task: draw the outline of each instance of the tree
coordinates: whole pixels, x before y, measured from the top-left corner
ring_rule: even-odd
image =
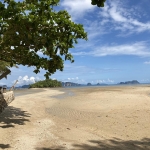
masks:
[[[65,11],[57,11],[59,12],[54,11],[53,7],[58,5],[59,0],[33,0],[32,2],[29,0],[25,0],[22,2],[16,2],[13,0],[5,0],[0,2],[0,62],[5,62],[11,66],[14,64],[19,64],[30,66],[34,66],[35,68],[34,72],[37,73],[40,71],[40,68],[47,70],[45,76],[47,77],[52,74],[58,69],[62,71],[63,67],[64,58],[73,62],[73,56],[68,52],[69,48],[73,48],[74,43],[77,43],[77,39],[87,39],[87,35],[84,31],[83,26],[79,24],[76,24],[70,20],[69,14]],[[99,7],[104,7],[105,0],[92,0],[91,3],[92,5],[96,5]],[[5,69],[0,71],[1,74],[0,79],[7,76],[10,72],[7,65]],[[38,52],[41,52],[41,56],[38,55]],[[2,63],[1,66],[5,64]],[[42,56],[45,55],[45,57]]]
[[[4,78],[7,78],[7,75],[11,73],[10,66],[8,62],[0,61],[0,80]],[[14,65],[13,64],[14,67],[18,68],[18,66]]]
[[[7,78],[7,75],[11,73],[9,72],[11,72],[9,68],[9,64],[7,62],[1,61],[0,62],[0,80],[3,78]]]
[[[73,48],[78,39],[82,39],[87,40],[87,34],[84,30],[82,24],[77,24],[71,21],[70,15],[65,11],[55,11],[53,7],[58,6],[59,0],[25,0],[21,2],[17,2],[13,0],[4,0],[0,2],[0,61],[4,61],[9,63],[11,67],[15,64],[20,65],[24,65],[31,66],[35,67],[34,73],[39,73],[41,68],[47,71],[44,76],[47,78],[52,74],[56,72],[56,70],[63,70],[63,66],[64,60],[69,60],[73,63],[73,56],[69,53],[69,49]]]
[[[97,5],[99,7],[104,7],[104,2],[107,0],[92,0],[91,3],[93,5]]]

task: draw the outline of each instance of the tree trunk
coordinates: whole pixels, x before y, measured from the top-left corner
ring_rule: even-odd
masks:
[[[11,73],[12,72],[8,69],[1,75],[0,76],[0,80],[4,78],[7,78],[7,75]]]

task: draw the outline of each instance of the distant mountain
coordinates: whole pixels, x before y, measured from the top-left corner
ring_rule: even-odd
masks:
[[[121,82],[118,84],[141,84],[136,80],[132,80],[132,81]]]
[[[30,85],[24,85],[22,86],[20,87],[22,88],[29,88]]]
[[[15,86],[15,89],[22,88],[29,88],[30,85],[24,85],[20,86]]]
[[[101,86],[106,85],[108,84],[102,83],[97,83],[96,85]]]
[[[62,82],[62,86],[64,87],[69,86],[80,86],[81,84],[70,82]]]
[[[91,86],[92,84],[91,83],[87,83],[87,86]]]

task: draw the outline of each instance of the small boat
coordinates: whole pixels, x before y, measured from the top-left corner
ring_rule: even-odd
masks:
[[[15,99],[14,92],[13,90],[15,85],[18,81],[18,79],[14,84],[9,91],[6,91],[7,86],[0,87],[0,113],[2,113],[5,108]]]

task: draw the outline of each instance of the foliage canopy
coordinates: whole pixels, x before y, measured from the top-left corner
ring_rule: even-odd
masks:
[[[69,51],[70,48],[73,48],[78,39],[83,39],[87,40],[87,35],[83,28],[82,24],[77,24],[71,21],[70,16],[67,11],[55,11],[53,7],[58,5],[59,0],[25,0],[21,2],[17,2],[13,0],[4,0],[0,2],[0,61],[4,61],[9,63],[12,68],[13,64],[22,65],[32,66],[35,68],[34,72],[39,73],[41,68],[47,71],[45,77],[47,78],[57,70],[63,70],[64,60],[69,60],[73,63],[73,57]]]
[[[7,75],[11,73],[10,67],[11,68],[10,64],[8,62],[2,61],[0,59],[0,80],[4,78],[7,78]],[[18,66],[14,65],[12,66],[18,68]]]
[[[104,2],[107,0],[91,0],[91,4],[93,5],[97,5],[99,7],[104,7]]]
[[[0,61],[0,80],[3,78],[7,78],[7,75],[11,73],[9,72],[11,72],[9,68],[10,68],[9,63],[2,61]]]
[[[52,8],[58,5],[59,0],[32,0],[32,2],[29,0],[25,0],[21,2],[17,2],[14,0],[2,0],[0,3],[0,74],[3,75],[3,73],[10,71],[8,68],[13,66],[15,64],[21,65],[34,66],[35,68],[34,72],[36,73],[40,72],[40,68],[47,70],[45,77],[47,78],[57,70],[63,70],[63,64],[64,60],[69,60],[73,63],[73,56],[69,52],[69,48],[73,48],[78,39],[87,39],[87,35],[84,31],[82,24],[76,24],[71,21],[69,14],[65,11],[56,11]],[[104,7],[104,2],[107,0],[91,0],[91,4],[100,7]],[[2,77],[6,77],[5,75]]]

